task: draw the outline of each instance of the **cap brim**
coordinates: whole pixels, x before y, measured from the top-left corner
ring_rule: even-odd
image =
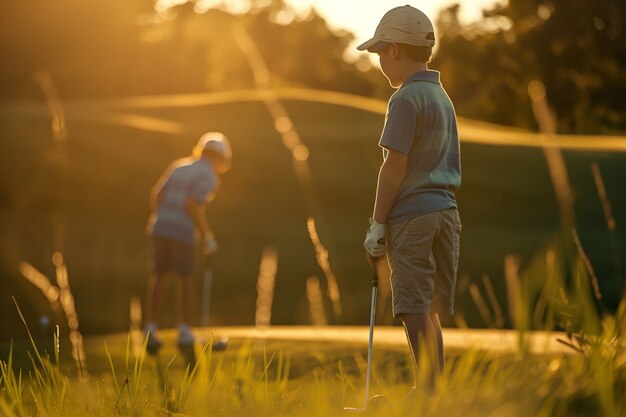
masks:
[[[365,42],[358,46],[357,45],[357,50],[364,51],[373,52],[372,49],[374,47],[379,43],[381,42],[381,41],[375,38],[371,38],[371,39]]]

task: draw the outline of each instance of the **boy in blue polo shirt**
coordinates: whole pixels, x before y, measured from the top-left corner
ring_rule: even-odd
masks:
[[[152,189],[152,212],[149,223],[148,230],[153,242],[153,270],[148,284],[147,307],[148,321],[146,325],[148,336],[148,349],[157,350],[162,344],[157,331],[158,316],[161,308],[164,281],[171,272],[177,277],[179,297],[179,346],[185,346],[194,344],[194,337],[190,329],[190,309],[193,290],[193,278],[195,245],[196,239],[201,239],[203,246],[203,252],[210,255],[217,249],[217,244],[205,216],[206,204],[212,200],[219,187],[220,174],[227,172],[230,168],[232,152],[229,141],[221,132],[209,132],[202,136],[193,151],[193,156],[175,161],[168,168]]]
[[[427,16],[417,9],[407,5],[392,9],[385,14],[377,27],[373,38],[360,45],[357,49],[379,54],[381,70],[396,91],[390,98],[383,130],[379,143],[383,150],[383,161],[379,174],[373,215],[364,244],[369,262],[375,266],[376,259],[387,255],[390,268],[394,316],[402,320],[417,370],[428,371],[425,390],[431,390],[444,365],[443,338],[438,314],[452,314],[458,261],[461,225],[454,193],[461,184],[460,152],[455,110],[439,79],[439,73],[427,68],[435,41],[433,26]],[[418,359],[426,357],[430,363],[418,367]]]

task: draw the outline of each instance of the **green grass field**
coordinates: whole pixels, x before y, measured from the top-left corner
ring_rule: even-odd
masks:
[[[291,155],[283,146],[262,103],[249,102],[192,107],[125,110],[134,114],[172,121],[177,134],[156,133],[119,124],[105,105],[67,104],[68,136],[64,148],[54,143],[45,109],[39,105],[10,103],[0,106],[2,133],[1,301],[0,416],[333,416],[345,406],[362,406],[364,347],[350,344],[233,340],[229,352],[201,353],[195,373],[174,349],[164,349],[158,362],[127,345],[130,297],[143,295],[149,265],[149,244],[144,232],[148,211],[148,191],[169,161],[187,155],[198,137],[207,130],[222,130],[233,140],[234,165],[208,215],[222,246],[214,270],[212,325],[254,323],[256,283],[262,250],[270,246],[278,250],[278,268],[272,313],[273,324],[309,323],[305,281],[312,274],[323,279],[305,224],[314,211],[317,229],[339,282],[346,323],[364,324],[369,314],[369,275],[361,245],[366,221],[370,213],[380,152],[375,146],[383,118],[370,112],[319,103],[285,101],[286,110],[310,152],[311,188],[306,195],[293,170]],[[619,153],[564,152],[574,193],[578,232],[600,282],[605,304],[616,314],[598,318],[589,291],[589,280],[580,262],[558,258],[566,266],[572,263],[571,276],[548,267],[547,257],[561,233],[558,209],[542,151],[534,148],[462,144],[464,183],[458,197],[464,225],[457,311],[473,326],[487,326],[468,291],[471,282],[483,289],[482,278],[487,273],[505,313],[506,325],[516,324],[519,329],[561,327],[572,333],[572,354],[532,355],[523,348],[507,353],[468,350],[450,351],[441,391],[429,397],[417,395],[377,415],[472,416],[623,416],[625,411],[626,363],[624,352],[624,305],[617,309],[623,279],[619,270],[625,242],[622,164],[626,156]],[[85,381],[71,358],[63,314],[51,310],[42,294],[18,273],[20,261],[28,262],[54,280],[55,272],[51,257],[55,248],[62,247],[79,318],[89,362],[89,379]],[[377,349],[372,394],[383,394],[394,400],[400,400],[414,382],[405,349]],[[520,291],[512,296],[521,306],[514,321],[508,316],[503,260],[509,254],[519,257],[521,269]],[[600,166],[617,225],[615,233],[608,232],[590,167],[594,161]],[[61,349],[57,360],[50,329],[39,326],[39,316],[45,314],[62,326]],[[36,354],[10,296],[15,296],[41,352],[53,353],[50,360]],[[379,322],[391,323],[387,306]],[[166,326],[175,323],[172,312],[163,319]],[[327,301],[326,310],[331,322],[337,321]]]
[[[174,346],[176,334],[173,330],[164,333],[165,346],[157,356],[148,355],[124,334],[88,337],[85,341],[85,349],[89,358],[89,373],[81,372],[72,361],[66,343],[61,343],[59,353],[55,354],[54,342],[40,340],[31,344],[20,342],[13,347],[13,352],[0,362],[0,415],[8,417],[41,416],[311,416],[319,417],[344,415],[343,407],[363,407],[366,348],[356,343],[296,342],[292,340],[232,339],[228,351],[212,352],[209,345],[195,347],[197,362],[193,367]],[[590,295],[587,287],[580,287],[568,295],[570,303],[580,307],[575,317],[583,319],[571,340],[573,349],[559,353],[531,354],[521,343],[520,348],[506,351],[467,349],[447,351],[446,368],[435,392],[423,393],[422,379],[418,376],[416,392],[407,396],[415,382],[407,350],[378,345],[374,350],[371,395],[385,395],[393,404],[393,408],[378,408],[370,402],[366,416],[482,416],[621,417],[626,411],[626,353],[624,341],[624,303],[615,316],[599,319],[585,301]],[[25,350],[31,352],[31,365],[23,363]]]
[[[223,188],[209,210],[209,220],[216,231],[221,249],[215,263],[212,324],[253,324],[257,274],[263,248],[271,246],[278,250],[278,268],[272,315],[273,324],[309,323],[305,281],[312,274],[323,279],[305,224],[311,212],[295,174],[289,152],[282,144],[265,107],[256,101],[187,107],[113,109],[105,104],[67,104],[68,140],[59,147],[51,137],[49,117],[44,107],[33,103],[4,103],[0,108],[2,123],[2,223],[0,267],[3,317],[17,317],[9,295],[15,295],[30,322],[37,323],[38,315],[51,315],[54,323],[64,320],[49,309],[39,291],[19,275],[18,264],[26,260],[53,280],[55,273],[50,259],[55,247],[62,247],[81,323],[81,331],[87,334],[126,330],[130,296],[143,296],[150,261],[149,242],[144,233],[150,188],[171,160],[187,155],[199,136],[207,130],[222,130],[231,138],[234,150],[233,170],[223,178]],[[463,223],[458,309],[472,326],[486,326],[466,289],[487,273],[501,303],[506,306],[503,264],[506,254],[518,256],[523,268],[561,234],[558,208],[542,151],[536,148],[492,146],[466,143],[462,144],[463,184],[458,196]],[[330,262],[339,282],[346,323],[366,323],[369,293],[369,273],[362,250],[363,233],[370,215],[380,154],[376,144],[383,118],[378,114],[328,104],[290,100],[283,103],[310,154],[311,182],[320,209],[315,222],[323,244],[330,251]],[[623,280],[618,259],[623,258],[626,242],[623,164],[625,153],[564,152],[574,192],[579,234],[600,280],[607,305],[616,308]],[[177,134],[158,133],[121,124],[110,115],[115,111],[168,120],[183,129]],[[600,165],[618,229],[612,234],[608,231],[591,172],[592,161]],[[10,324],[0,331],[2,338],[25,336],[19,326]],[[174,316],[165,314],[164,323],[174,324]],[[335,322],[328,304],[329,321]]]

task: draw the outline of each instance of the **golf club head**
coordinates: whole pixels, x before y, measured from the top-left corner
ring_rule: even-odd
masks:
[[[393,403],[386,396],[382,395],[375,395],[369,399],[368,404],[368,410],[371,410],[375,412],[391,409],[393,407]]]
[[[368,400],[367,407],[363,408],[349,407],[344,407],[343,411],[347,413],[364,413],[368,411],[379,412],[383,410],[388,410],[393,408],[393,403],[386,396],[382,395],[375,395]]]
[[[364,408],[346,407],[344,407],[343,410],[346,413],[365,413],[367,410]]]

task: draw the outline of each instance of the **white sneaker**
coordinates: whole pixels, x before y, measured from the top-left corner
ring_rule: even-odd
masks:
[[[182,347],[191,346],[195,343],[195,338],[190,329],[188,325],[182,323],[179,327],[179,331],[178,346],[184,346]]]

